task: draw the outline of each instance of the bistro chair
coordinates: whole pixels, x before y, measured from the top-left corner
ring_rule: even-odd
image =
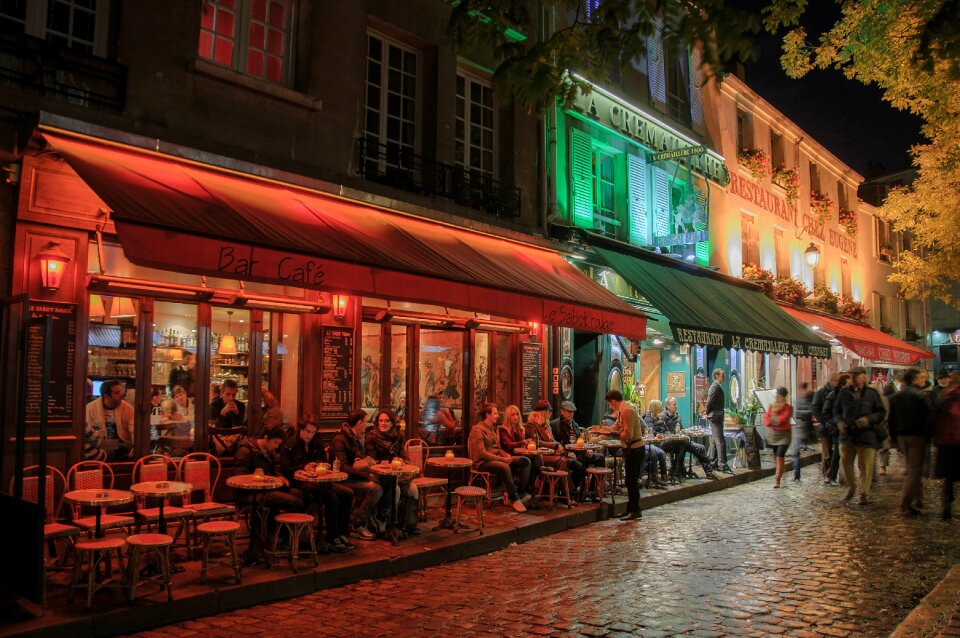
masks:
[[[424,477],[426,462],[430,455],[429,445],[423,439],[416,438],[405,441],[403,454],[409,463],[418,467],[420,471],[420,476],[412,480],[411,485],[418,490],[418,521],[426,522],[427,499],[432,491],[445,496],[449,482],[447,478]]]
[[[457,496],[456,521],[454,528],[454,532],[459,532],[463,510],[465,505],[473,504],[475,506],[473,518],[479,528],[481,536],[485,527],[483,512],[483,502],[487,494],[484,488],[477,486],[468,485],[455,488],[454,492]]]
[[[300,545],[301,537],[305,536],[309,542],[309,549],[303,552],[308,556],[312,556],[315,567],[319,564],[313,525],[314,518],[311,514],[297,513],[281,513],[274,517],[276,527],[270,549],[267,553],[270,560],[271,565],[286,553],[293,572],[297,573],[299,568],[298,561],[301,552]],[[283,527],[289,532],[289,552],[278,551],[278,546],[280,534]]]
[[[114,489],[114,472],[108,464],[102,461],[85,460],[77,463],[69,469],[66,478],[67,487],[68,491],[87,489]],[[126,536],[136,521],[130,516],[113,515],[104,513],[101,517],[101,529],[105,531],[120,529]],[[83,516],[83,506],[77,505],[72,505],[72,524],[86,532],[88,537],[93,537],[96,526],[96,516]]]
[[[608,482],[613,473],[611,469],[605,468],[592,467],[586,469],[586,474],[584,480],[584,494],[588,494],[592,488],[598,500],[602,501],[604,497]]]
[[[177,470],[178,479],[191,485],[193,491],[184,497],[183,508],[193,513],[194,528],[193,533],[195,547],[200,538],[198,531],[201,524],[217,519],[228,519],[236,520],[237,509],[234,505],[220,503],[213,500],[221,475],[221,464],[218,458],[211,454],[204,452],[195,452],[186,455],[180,460]],[[197,492],[202,492],[202,500],[195,502],[193,496]]]
[[[121,552],[125,545],[124,539],[114,537],[110,538],[89,539],[78,541],[75,546],[77,556],[74,566],[74,573],[68,596],[68,604],[72,604],[74,588],[84,588],[86,592],[86,599],[85,610],[90,612],[95,592],[105,588],[116,588],[127,589],[126,572],[123,565],[123,558]],[[111,580],[112,570],[112,560],[115,556],[121,577],[118,583]],[[103,581],[98,582],[97,576],[101,565],[105,567],[106,577]],[[88,568],[86,583],[83,582],[83,566],[85,562]]]
[[[133,467],[132,478],[133,483],[144,482],[167,481],[176,479],[178,467],[174,460],[164,455],[154,454],[145,456],[137,460]],[[188,550],[188,531],[190,521],[193,517],[193,513],[188,509],[169,505],[169,497],[164,497],[164,518],[169,522],[177,522],[178,528],[174,538],[184,535],[184,543]],[[140,534],[141,526],[146,525],[148,531],[152,531],[153,526],[159,523],[159,507],[147,507],[147,497],[137,495],[136,500],[136,534]]]
[[[247,428],[243,426],[225,427],[220,427],[211,425],[208,429],[211,443],[210,449],[216,451],[216,455],[222,457],[231,457],[235,455],[241,440],[247,432]]]
[[[212,521],[196,525],[196,531],[199,536],[202,547],[202,561],[200,582],[205,583],[208,570],[215,566],[230,567],[234,572],[236,585],[241,583],[241,571],[238,554],[236,547],[236,537],[240,527],[239,523],[232,521]],[[222,542],[229,554],[225,557],[214,561],[210,559],[210,550],[212,545],[218,541]]]

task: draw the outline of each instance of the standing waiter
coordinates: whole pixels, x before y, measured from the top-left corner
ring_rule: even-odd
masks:
[[[732,470],[727,463],[726,450],[726,444],[723,427],[725,399],[722,384],[725,378],[725,372],[720,368],[715,368],[712,374],[713,382],[709,388],[705,410],[705,415],[710,422],[712,435],[709,458],[715,469],[732,474]]]
[[[639,480],[645,460],[645,450],[641,420],[635,407],[624,400],[620,391],[612,390],[606,394],[605,399],[613,413],[617,414],[616,425],[623,448],[623,454],[628,495],[628,506],[627,511],[620,519],[624,521],[639,519],[642,515],[639,503]]]

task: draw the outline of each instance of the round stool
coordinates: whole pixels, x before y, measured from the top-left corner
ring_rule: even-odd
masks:
[[[202,565],[200,582],[205,583],[208,569],[215,566],[229,567],[234,569],[236,584],[241,584],[241,572],[236,549],[236,536],[240,527],[239,523],[228,521],[215,521],[201,524],[197,526],[196,530],[199,535],[202,546]],[[229,557],[211,562],[209,558],[211,544],[218,541],[225,545],[229,553]]]
[[[165,534],[153,533],[129,535],[125,540],[130,549],[128,561],[128,578],[129,582],[128,595],[128,601],[133,602],[134,592],[137,586],[152,582],[160,585],[162,589],[166,589],[168,601],[172,601],[172,583],[170,575],[170,549],[174,541],[173,537]],[[143,559],[151,555],[158,560],[158,574],[154,576],[142,577],[140,573]]]
[[[305,532],[309,540],[310,550],[304,553],[313,557],[315,567],[319,564],[313,529],[313,516],[300,513],[285,513],[276,515],[274,520],[277,524],[269,555],[274,562],[282,552],[277,552],[277,547],[281,526],[287,529],[289,533],[289,551],[288,558],[294,573],[298,572],[299,547],[301,535]]]
[[[542,498],[545,487],[548,491],[547,497],[550,503],[551,509],[555,508],[557,497],[558,499],[558,485],[562,480],[563,494],[568,508],[572,507],[572,502],[570,493],[569,472],[562,470],[550,470],[543,468],[540,473],[542,479],[538,493],[538,498]]]
[[[456,520],[454,531],[458,533],[463,507],[472,499],[475,506],[475,516],[473,517],[479,526],[481,535],[485,526],[483,515],[483,500],[487,495],[487,490],[478,486],[462,486],[457,488],[454,491],[458,498]]]
[[[102,538],[102,539],[79,541],[73,546],[76,553],[73,577],[68,595],[68,604],[73,602],[73,588],[86,587],[86,601],[85,610],[90,611],[94,594],[101,589],[113,587],[126,588],[126,576],[123,566],[121,551],[125,544],[123,538]],[[115,554],[122,581],[118,583],[97,583],[96,575],[101,564],[105,565],[105,575],[109,578],[112,574],[112,558]],[[82,573],[82,567],[85,560],[88,566],[87,584],[81,583]]]
[[[613,472],[607,468],[594,468],[586,468],[586,473],[584,489],[585,493],[588,492],[591,486],[595,489],[597,498],[601,500],[604,498],[604,493],[607,485],[607,481]]]

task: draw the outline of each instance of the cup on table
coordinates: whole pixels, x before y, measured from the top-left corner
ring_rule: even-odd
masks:
[[[390,462],[386,459],[385,459],[381,461],[381,466],[385,468],[388,467],[390,467]]]
[[[263,468],[256,468],[253,473],[254,477],[258,480],[262,480],[264,477],[264,472]]]
[[[445,457],[448,458],[454,458],[455,454],[454,454],[453,450],[447,450],[445,454]]]
[[[316,470],[319,474],[320,473],[326,472],[330,470],[330,466],[329,463],[325,463],[321,462],[321,463],[316,464]]]

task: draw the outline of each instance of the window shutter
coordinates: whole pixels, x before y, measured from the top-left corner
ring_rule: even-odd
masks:
[[[882,302],[882,298],[879,293],[874,291],[872,294],[872,313],[870,322],[873,327],[879,329],[881,326]]]
[[[705,130],[703,99],[703,88],[702,59],[701,50],[697,47],[692,47],[690,53],[690,58],[689,62],[690,74],[691,116],[692,127],[695,131],[702,132]]]
[[[593,171],[592,164],[592,141],[589,135],[578,129],[573,128],[570,132],[570,162],[572,223],[576,226],[586,228],[593,228],[593,213],[592,190]]]
[[[639,246],[647,245],[648,213],[646,180],[647,170],[645,157],[628,153],[627,158],[628,188],[629,240],[631,244]]]
[[[657,236],[666,236],[670,234],[670,198],[669,179],[667,173],[659,168],[655,168],[654,177],[654,200],[655,210],[656,232]]]
[[[654,31],[647,39],[648,80],[651,99],[654,107],[663,112],[667,111],[666,98],[665,63],[662,38],[663,22],[662,18],[655,17],[653,21],[654,25]]]

